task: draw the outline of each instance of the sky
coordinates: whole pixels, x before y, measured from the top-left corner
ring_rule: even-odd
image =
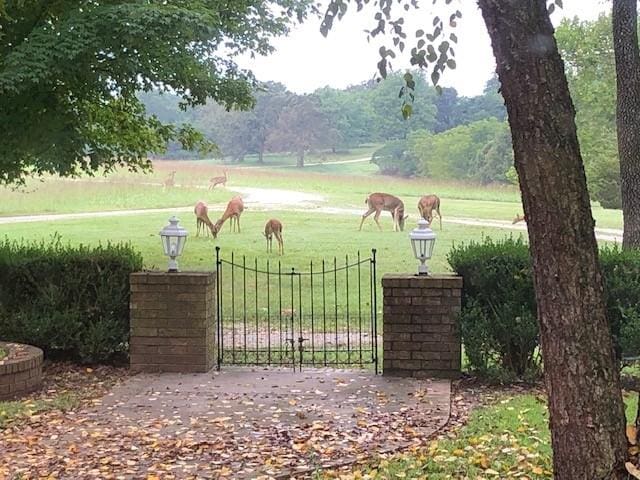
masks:
[[[344,88],[373,78],[377,70],[376,65],[379,59],[378,49],[383,43],[388,46],[390,41],[374,39],[368,44],[364,30],[372,27],[373,9],[357,12],[353,5],[343,20],[336,22],[326,39],[319,32],[320,20],[315,18],[295,27],[288,36],[273,40],[276,52],[267,57],[243,58],[239,62],[242,67],[252,70],[260,81],[279,81],[296,93],[308,93],[325,86]],[[488,36],[480,13],[474,0],[452,0],[463,15],[455,31],[459,40],[455,48],[457,68],[446,72],[441,81],[442,86],[455,87],[460,95],[473,96],[481,94],[485,84],[496,69]],[[555,26],[562,18],[576,16],[585,20],[595,19],[600,12],[610,11],[611,5],[608,0],[564,0],[563,7],[551,16]],[[405,30],[410,40],[414,32],[422,26],[430,27],[433,14],[430,0],[422,0],[418,3],[422,8],[405,13],[406,24]],[[409,65],[408,61],[396,61],[392,64],[395,70],[405,70]]]

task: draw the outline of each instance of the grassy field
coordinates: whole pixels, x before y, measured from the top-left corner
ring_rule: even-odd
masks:
[[[355,256],[359,250],[364,257],[374,248],[378,249],[379,272],[413,271],[416,262],[412,256],[410,243],[406,232],[393,232],[390,215],[385,215],[381,222],[385,230],[380,233],[372,221],[366,222],[362,232],[358,232],[359,217],[347,215],[328,215],[312,212],[256,211],[246,210],[241,218],[242,233],[231,233],[226,223],[217,239],[195,236],[195,220],[192,213],[179,214],[183,224],[190,232],[184,255],[180,260],[181,268],[188,270],[206,270],[214,268],[215,247],[220,246],[223,255],[229,256],[233,250],[236,256],[246,255],[251,262],[258,256],[263,263],[267,257],[274,261],[281,260],[283,269],[308,265],[311,260],[331,259],[335,256],[343,260],[345,255]],[[4,234],[11,239],[45,239],[56,233],[61,234],[62,240],[74,243],[94,244],[109,242],[130,242],[144,255],[146,267],[165,267],[166,261],[162,254],[158,232],[166,223],[170,213],[155,213],[151,214],[102,218],[98,221],[90,219],[14,224],[3,226]],[[480,227],[450,225],[442,231],[437,231],[438,237],[431,266],[438,271],[447,270],[446,254],[453,242],[463,242],[486,235],[501,236],[510,234],[502,230]],[[279,218],[283,223],[285,254],[282,258],[275,253],[266,254],[266,241],[262,234],[266,221],[270,218]],[[212,219],[220,213],[213,211]]]
[[[25,191],[14,191],[4,188],[0,189],[0,216],[45,213],[63,213],[89,211],[189,206],[202,199],[210,203],[222,203],[234,194],[234,187],[280,188],[321,194],[325,200],[324,205],[365,210],[364,200],[370,192],[379,191],[394,193],[404,200],[408,213],[414,222],[417,217],[417,203],[420,196],[435,191],[442,199],[441,211],[444,217],[509,220],[522,211],[518,191],[512,186],[483,186],[452,182],[433,182],[426,179],[401,179],[377,175],[355,174],[353,170],[373,168],[369,163],[331,165],[312,167],[300,171],[294,168],[268,169],[246,168],[230,168],[227,190],[220,189],[208,190],[208,179],[221,173],[220,166],[207,161],[157,162],[153,173],[146,175],[123,172],[113,174],[106,178],[88,179],[69,181],[51,178],[43,182],[31,182]],[[622,228],[622,216],[620,211],[603,209],[595,204],[592,211],[598,227]],[[176,187],[164,192],[161,184],[171,170],[176,170]],[[337,171],[353,171],[351,175],[331,173]],[[327,172],[312,172],[313,167]]]

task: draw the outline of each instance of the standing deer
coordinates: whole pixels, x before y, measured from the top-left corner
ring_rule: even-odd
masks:
[[[270,219],[265,226],[264,236],[266,237],[267,243],[267,252],[272,252],[272,236],[275,236],[278,243],[278,251],[280,255],[283,255],[283,243],[282,232],[283,228],[282,224],[279,220],[275,219]]]
[[[391,213],[394,223],[394,231],[403,231],[405,221],[407,217],[404,213],[404,204],[399,198],[389,194],[383,193],[371,193],[365,201],[369,208],[367,212],[362,215],[361,223],[359,229],[361,230],[365,219],[373,213],[375,212],[374,220],[378,226],[379,229],[382,230],[378,220],[380,215],[383,210]]]
[[[213,177],[209,180],[210,183],[209,190],[211,190],[217,185],[221,185],[226,188],[226,183],[228,178],[227,175],[227,171],[223,169],[223,176],[219,176]]]
[[[163,185],[163,190],[166,190],[175,186],[175,177],[176,171],[172,171],[166,179],[164,180]]]
[[[420,214],[422,218],[426,220],[431,224],[434,216],[433,213],[434,211],[438,214],[440,226],[441,231],[442,229],[442,217],[439,209],[440,205],[440,200],[438,196],[433,194],[431,195],[426,195],[421,197],[418,204],[418,209]]]
[[[512,224],[514,224],[518,223],[522,221],[526,222],[526,218],[525,215],[516,214],[515,218],[513,219]]]
[[[208,231],[206,229],[207,227],[214,237],[216,236],[214,232],[214,225],[211,221],[208,216],[208,208],[205,202],[200,201],[195,204],[194,213],[196,217],[197,225],[197,231],[196,236],[199,236],[201,228],[206,235],[208,235]]]
[[[234,219],[236,228],[239,233],[240,231],[239,219],[244,209],[244,205],[241,196],[235,196],[229,201],[225,211],[220,219],[215,223],[213,233],[214,231],[214,239],[221,230],[222,226],[227,219],[231,218],[230,226],[233,232],[235,231],[234,224]]]

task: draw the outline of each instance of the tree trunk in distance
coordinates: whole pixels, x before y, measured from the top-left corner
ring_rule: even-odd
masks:
[[[625,419],[618,373],[606,314],[603,284],[585,175],[576,133],[575,113],[545,0],[478,0],[490,36],[512,135],[516,169],[518,173],[528,227],[549,409],[555,479],[565,480],[618,479],[626,478],[624,463],[626,456]]]
[[[303,168],[304,166],[304,150],[300,150],[298,153],[297,158],[297,162],[296,166],[299,168]]]
[[[616,67],[617,91],[617,103],[616,116],[618,147],[620,167],[622,206],[624,223],[623,248],[640,248],[640,54],[638,45],[637,22],[637,0],[613,0],[612,17],[613,37]]]

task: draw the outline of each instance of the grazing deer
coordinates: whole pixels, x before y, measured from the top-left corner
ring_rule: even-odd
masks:
[[[205,202],[200,201],[195,204],[194,212],[197,222],[197,231],[196,236],[199,236],[201,228],[206,236],[209,232],[205,229],[208,228],[215,238],[214,229],[214,225],[211,221],[208,216],[208,208]]]
[[[166,179],[164,180],[163,185],[163,190],[166,190],[175,186],[175,177],[176,171],[172,171]]]
[[[513,219],[512,224],[514,224],[518,223],[522,221],[526,222],[526,218],[525,215],[516,214],[515,218]]]
[[[439,209],[440,205],[440,200],[438,196],[433,194],[431,195],[426,195],[421,197],[418,204],[418,209],[420,214],[422,218],[426,220],[431,224],[434,216],[433,213],[434,211],[438,214],[440,226],[441,231],[442,229],[442,219],[441,214]]]
[[[220,231],[224,223],[227,219],[231,218],[230,225],[232,231],[235,231],[234,224],[234,219],[236,228],[239,233],[240,231],[239,219],[244,209],[244,205],[241,196],[235,196],[229,201],[225,211],[220,219],[215,223],[213,233],[214,231],[214,239]]]
[[[383,210],[391,213],[394,223],[394,231],[403,231],[405,221],[407,217],[404,213],[404,204],[399,198],[389,194],[383,193],[371,193],[365,201],[369,208],[367,212],[363,214],[359,230],[361,230],[365,219],[373,213],[375,212],[374,220],[378,226],[379,229],[382,230],[378,220],[380,215]]]
[[[266,223],[265,228],[264,235],[267,241],[267,252],[272,252],[272,237],[275,236],[278,243],[278,251],[280,255],[283,255],[283,243],[282,232],[283,228],[282,224],[279,220],[275,219],[271,219]]]
[[[226,183],[228,178],[227,175],[227,171],[223,169],[223,176],[219,176],[213,177],[209,180],[210,183],[209,190],[211,190],[217,185],[221,185],[226,188]]]

